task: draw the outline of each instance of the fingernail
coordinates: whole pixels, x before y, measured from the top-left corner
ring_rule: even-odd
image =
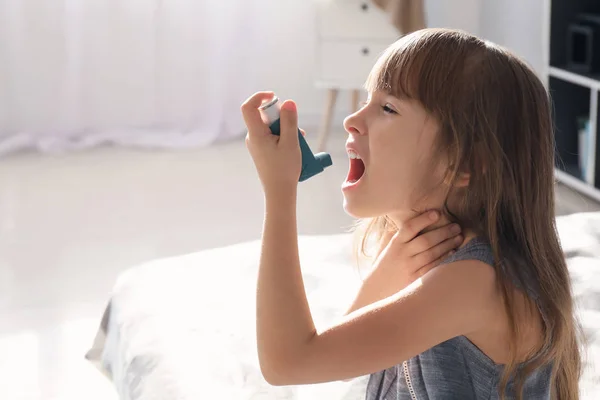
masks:
[[[460,235],[456,237],[455,241],[456,243],[460,243],[464,240],[463,239],[462,235]]]
[[[438,213],[435,211],[434,211],[430,213],[429,216],[431,220],[436,220],[438,217]]]
[[[291,101],[287,101],[282,105],[282,109],[286,110],[287,111],[296,111],[297,108],[295,102]]]
[[[461,227],[457,224],[454,224],[451,228],[451,232],[454,233],[459,233],[461,231]]]
[[[449,255],[451,255],[455,254],[455,250],[451,250],[449,253]]]

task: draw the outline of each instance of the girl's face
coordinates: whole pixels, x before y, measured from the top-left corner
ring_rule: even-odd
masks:
[[[444,200],[444,188],[442,184],[446,165],[433,155],[435,141],[438,130],[438,124],[417,101],[397,98],[382,91],[375,91],[369,95],[367,103],[358,111],[345,119],[344,126],[349,135],[346,146],[350,161],[349,173],[342,187],[344,198],[344,208],[347,213],[357,218],[367,218],[386,215],[391,216],[406,217],[428,209],[441,208]]]

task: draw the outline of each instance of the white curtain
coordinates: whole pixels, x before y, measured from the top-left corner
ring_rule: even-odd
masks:
[[[254,89],[254,59],[261,16],[268,23],[268,17],[258,11],[251,0],[0,0],[0,155],[27,147],[49,152],[82,148],[108,143],[132,146],[178,148],[203,146],[242,134],[244,129],[238,106]]]

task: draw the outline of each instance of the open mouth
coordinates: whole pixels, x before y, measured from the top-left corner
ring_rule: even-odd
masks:
[[[349,162],[349,169],[346,181],[347,184],[354,184],[358,182],[365,173],[365,165],[363,161],[360,157],[356,152],[352,150],[348,150]]]

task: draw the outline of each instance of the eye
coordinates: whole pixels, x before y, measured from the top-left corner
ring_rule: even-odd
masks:
[[[385,104],[382,108],[384,112],[384,113],[389,114],[399,114],[387,104]]]

